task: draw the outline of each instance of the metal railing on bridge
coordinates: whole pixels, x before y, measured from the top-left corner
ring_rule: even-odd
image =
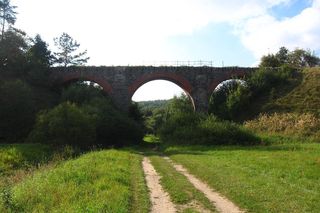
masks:
[[[213,61],[210,61],[200,60],[198,61],[144,61],[142,62],[142,66],[152,66],[159,67],[163,66],[170,67],[181,67],[185,66],[190,67],[212,67],[214,66]]]

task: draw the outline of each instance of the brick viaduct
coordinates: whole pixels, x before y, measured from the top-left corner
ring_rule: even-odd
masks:
[[[139,87],[148,82],[154,80],[167,80],[174,83],[179,86],[190,96],[196,111],[201,111],[206,112],[208,109],[208,104],[210,96],[217,85],[226,80],[234,78],[241,78],[256,68],[228,67],[219,68],[215,67],[196,67],[180,66],[176,67],[166,66],[157,67],[149,66],[138,66],[94,67],[80,66],[78,67],[55,67],[51,68],[51,79],[54,81],[55,85],[60,85],[79,80],[85,80],[94,82],[100,85],[103,89],[112,99],[117,106],[123,110],[127,110],[131,101],[133,95]]]

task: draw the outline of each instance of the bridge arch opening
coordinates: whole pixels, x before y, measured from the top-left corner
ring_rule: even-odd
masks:
[[[153,80],[149,81],[138,88],[133,95],[131,99],[133,102],[133,106],[138,107],[140,112],[142,115],[146,129],[146,134],[157,135],[158,131],[168,118],[173,111],[171,109],[178,109],[191,111],[195,111],[194,102],[191,96],[182,88],[178,85],[170,81],[164,80]]]
[[[248,98],[250,94],[247,82],[241,79],[229,79],[223,81],[216,85],[216,87],[211,91],[209,101],[209,113],[214,115],[222,119],[231,120],[239,120],[240,116],[242,113],[245,105],[249,99]]]
[[[188,97],[193,108],[194,108],[194,103],[193,99],[189,93],[181,87],[175,83],[167,80],[152,80],[145,83],[138,88],[131,97],[132,102],[142,102],[155,101],[159,100],[168,101],[173,98],[176,97],[184,96]]]
[[[60,90],[61,98],[62,101],[68,101],[80,104],[88,102],[96,98],[108,98],[109,100],[109,95],[108,91],[106,91],[104,87],[97,83],[93,81],[81,79],[74,79],[67,81],[63,82],[62,86]]]
[[[62,87],[65,88],[73,84],[81,84],[81,83],[85,84],[90,85],[97,88],[102,90],[106,95],[108,95],[112,92],[112,88],[110,84],[102,79],[94,76],[74,76],[70,75],[72,76],[65,76],[62,80]]]

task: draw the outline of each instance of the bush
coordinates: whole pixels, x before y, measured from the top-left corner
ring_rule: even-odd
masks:
[[[81,147],[86,147],[94,144],[96,138],[95,125],[94,120],[83,110],[75,105],[68,102],[66,102],[57,106],[53,109],[46,112],[41,112],[38,116],[35,127],[31,133],[28,140],[32,142],[39,143],[47,143],[55,145],[66,145],[64,144],[75,145]]]
[[[249,131],[242,127],[234,123],[226,121],[219,121],[216,117],[212,116],[205,117],[204,115],[200,115],[195,113],[182,113],[173,116],[164,124],[160,131],[160,137],[165,143],[186,144],[192,144],[215,145],[250,145],[259,143],[259,138]]]
[[[33,101],[33,95],[30,86],[20,80],[1,82],[0,87],[0,139],[4,139],[8,142],[9,141],[17,141],[25,137],[29,132],[34,123],[35,117],[35,105]]]
[[[237,116],[240,112],[246,108],[249,103],[251,96],[251,92],[247,85],[243,82],[236,80],[229,80],[218,89],[219,90],[214,91],[210,99],[209,108],[209,113],[214,115],[221,119],[231,120],[235,120]]]
[[[63,102],[69,101],[70,102],[78,104],[84,104],[89,102],[93,99],[98,98],[103,98],[104,96],[102,92],[101,88],[98,87],[91,84],[89,85],[85,83],[81,82],[77,82],[62,91],[61,100]]]
[[[111,103],[111,102],[104,98],[97,98],[90,101],[91,102],[83,106],[84,110],[93,118],[96,128],[97,144],[104,146],[108,146],[113,145],[120,146],[134,144],[142,142],[144,128],[132,119],[131,119],[125,114],[115,109]]]

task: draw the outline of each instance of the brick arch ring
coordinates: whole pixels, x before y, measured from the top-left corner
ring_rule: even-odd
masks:
[[[71,74],[73,75],[68,75],[62,78],[62,84],[65,84],[71,82],[80,80],[91,81],[96,83],[103,88],[103,91],[108,94],[112,93],[112,86],[105,80],[95,76],[91,75],[77,75]]]
[[[154,80],[166,80],[171,82],[177,85],[183,89],[187,95],[191,98],[193,106],[194,106],[194,101],[192,95],[192,86],[189,81],[180,75],[174,74],[176,73],[162,72],[154,72],[156,73],[151,73],[145,74],[140,77],[131,84],[128,89],[130,99],[131,98],[137,90],[144,84]]]

